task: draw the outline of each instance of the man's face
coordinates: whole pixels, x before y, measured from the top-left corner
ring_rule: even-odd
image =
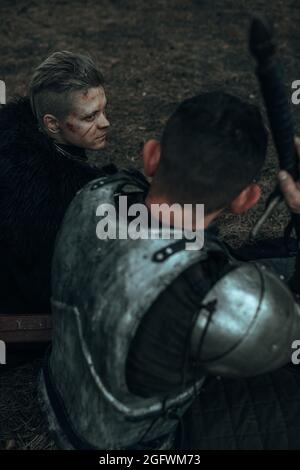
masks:
[[[110,124],[106,117],[105,111],[106,103],[107,102],[104,90],[102,87],[89,88],[86,92],[78,91],[72,93],[72,109],[68,116],[62,121],[60,121],[60,135],[62,143],[74,145],[85,149],[96,150],[103,148],[106,144],[106,135]]]

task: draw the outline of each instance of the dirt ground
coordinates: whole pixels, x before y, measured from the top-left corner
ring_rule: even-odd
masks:
[[[300,3],[296,0],[239,0],[97,0],[52,1],[0,0],[0,79],[6,82],[8,97],[26,93],[26,85],[33,69],[53,51],[68,50],[91,54],[100,66],[107,82],[108,113],[112,126],[108,148],[98,158],[99,164],[113,162],[119,165],[140,167],[140,147],[148,138],[159,137],[163,124],[178,102],[201,91],[221,88],[238,95],[254,103],[261,104],[259,90],[254,71],[254,63],[248,51],[247,36],[251,12],[266,13],[274,23],[277,31],[287,91],[291,96],[291,82],[300,78]],[[56,448],[45,428],[36,400],[36,381],[41,359],[39,358],[20,367],[12,368],[0,365],[0,448],[37,449]],[[263,208],[263,201],[274,185],[277,166],[274,151],[271,144],[267,162],[262,175],[263,199],[257,208],[242,218],[224,215],[221,228],[225,238],[238,245],[246,238],[250,228]],[[286,220],[284,207],[269,219],[261,233],[262,237],[281,233]],[[300,133],[300,107],[293,105],[292,109],[296,127]]]

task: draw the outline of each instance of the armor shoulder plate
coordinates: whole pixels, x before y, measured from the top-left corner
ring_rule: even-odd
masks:
[[[258,263],[245,263],[234,269],[216,283],[203,300],[203,304],[193,328],[191,339],[191,350],[193,358],[204,369],[215,374],[225,376],[252,376],[275,369],[289,362],[291,357],[291,345],[297,330],[299,333],[299,307],[295,302],[290,290],[273,271]]]

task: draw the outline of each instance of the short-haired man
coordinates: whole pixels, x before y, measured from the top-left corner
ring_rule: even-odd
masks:
[[[300,308],[294,300],[292,292],[276,272],[258,263],[239,263],[211,230],[211,224],[227,206],[235,215],[245,212],[259,200],[260,192],[256,180],[266,158],[267,135],[258,109],[224,93],[206,93],[183,102],[167,122],[161,142],[150,141],[145,144],[143,157],[145,174],[153,178],[151,184],[134,172],[123,171],[88,184],[75,198],[66,214],[58,240],[53,267],[53,289],[54,329],[52,353],[44,369],[41,391],[48,417],[61,445],[67,448],[129,449],[150,449],[180,447],[173,439],[188,407],[194,402],[200,403],[196,422],[190,412],[189,427],[197,437],[197,428],[202,431],[201,437],[212,446],[219,446],[218,435],[232,439],[239,424],[244,448],[251,448],[249,423],[253,423],[256,404],[234,395],[234,380],[228,400],[247,410],[233,423],[224,404],[211,389],[210,422],[221,405],[223,415],[219,413],[219,427],[212,432],[205,424],[209,417],[205,415],[205,406],[201,408],[201,388],[206,375],[241,377],[253,376],[277,369],[290,361],[292,341],[300,335]],[[205,242],[202,250],[186,250],[184,240],[152,237],[133,239],[122,237],[96,239],[95,228],[101,204],[117,206],[117,198],[125,195],[134,203],[144,201],[151,215],[156,204],[205,204]],[[256,433],[261,437],[277,432],[279,446],[286,439],[285,428],[276,429],[278,415],[274,415],[271,430],[266,417],[258,415],[256,419]],[[295,385],[286,390],[285,403],[293,404]],[[272,400],[279,407],[281,398],[275,398],[276,388],[274,384]],[[269,388],[264,388],[261,395],[267,401]],[[282,419],[292,424],[292,418],[286,413]],[[187,449],[191,447],[191,440],[183,442]]]
[[[0,307],[0,313],[44,313],[50,311],[50,271],[55,238],[63,216],[68,205],[78,190],[89,181],[109,172],[90,166],[84,150],[98,150],[105,146],[109,122],[106,116],[106,100],[102,75],[90,57],[80,54],[65,51],[54,53],[38,66],[33,75],[29,85],[29,97],[17,99],[0,108]]]
[[[65,51],[52,54],[35,70],[29,85],[29,95],[31,107],[41,129],[61,148],[65,146],[74,146],[73,151],[80,156],[84,156],[84,152],[77,149],[99,150],[105,146],[109,122],[106,116],[106,100],[102,75],[90,57]]]

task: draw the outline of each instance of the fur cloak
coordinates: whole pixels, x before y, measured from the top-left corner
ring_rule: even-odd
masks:
[[[68,206],[78,190],[91,180],[115,171],[113,165],[100,169],[60,154],[51,140],[39,130],[37,122],[32,112],[28,98],[21,98],[0,108],[0,313],[46,313],[50,311],[51,281],[51,262],[56,235],[65,212]]]

